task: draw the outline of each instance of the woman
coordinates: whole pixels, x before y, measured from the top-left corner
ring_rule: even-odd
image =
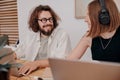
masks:
[[[92,57],[93,60],[104,61],[120,62],[120,26],[120,21],[119,12],[116,6],[116,5],[113,0],[93,0],[88,6],[88,10],[86,15],[85,22],[87,22],[89,29],[86,33],[82,38],[79,43],[71,53],[72,54],[67,57],[69,59],[77,59],[81,58],[83,54],[84,54],[88,47],[91,47]],[[100,19],[103,18],[103,20]],[[106,15],[107,13],[107,17]],[[100,2],[101,1],[103,2]]]

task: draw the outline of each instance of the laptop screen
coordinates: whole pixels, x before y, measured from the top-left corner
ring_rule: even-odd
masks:
[[[49,60],[50,66],[54,80],[120,80],[120,64],[114,63],[105,63],[107,62],[103,63],[88,62],[78,61],[71,61],[67,60],[57,59],[50,58]]]

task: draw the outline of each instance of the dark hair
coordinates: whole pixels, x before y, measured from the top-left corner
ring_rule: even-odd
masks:
[[[108,32],[112,31],[116,29],[120,26],[120,15],[115,3],[113,0],[104,0],[106,5],[106,9],[108,10],[110,17],[110,24],[108,25],[104,25],[100,24],[99,19],[98,15],[99,17],[99,11],[100,13],[101,7],[99,1],[100,0],[95,0],[91,2],[88,6],[88,10],[89,16],[91,23],[91,28],[89,32],[88,36],[95,37],[100,36],[101,33]]]
[[[58,22],[60,19],[58,15],[47,5],[40,5],[36,7],[33,11],[30,17],[28,24],[29,24],[29,28],[31,28],[34,32],[38,32],[39,30],[39,25],[37,19],[38,21],[38,17],[39,13],[41,13],[43,11],[49,11],[53,18],[54,29],[55,28],[58,26]]]

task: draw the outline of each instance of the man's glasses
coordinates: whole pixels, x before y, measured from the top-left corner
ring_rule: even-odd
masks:
[[[47,21],[48,20],[51,24],[53,22],[53,18],[51,16],[50,18],[46,19],[48,18],[37,19],[43,23],[46,23]]]

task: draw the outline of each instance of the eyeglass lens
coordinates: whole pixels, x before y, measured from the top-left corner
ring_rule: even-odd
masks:
[[[50,18],[46,19],[48,18],[37,19],[40,20],[42,23],[46,23],[47,21],[47,20],[52,23],[53,22],[53,18],[51,16]]]

